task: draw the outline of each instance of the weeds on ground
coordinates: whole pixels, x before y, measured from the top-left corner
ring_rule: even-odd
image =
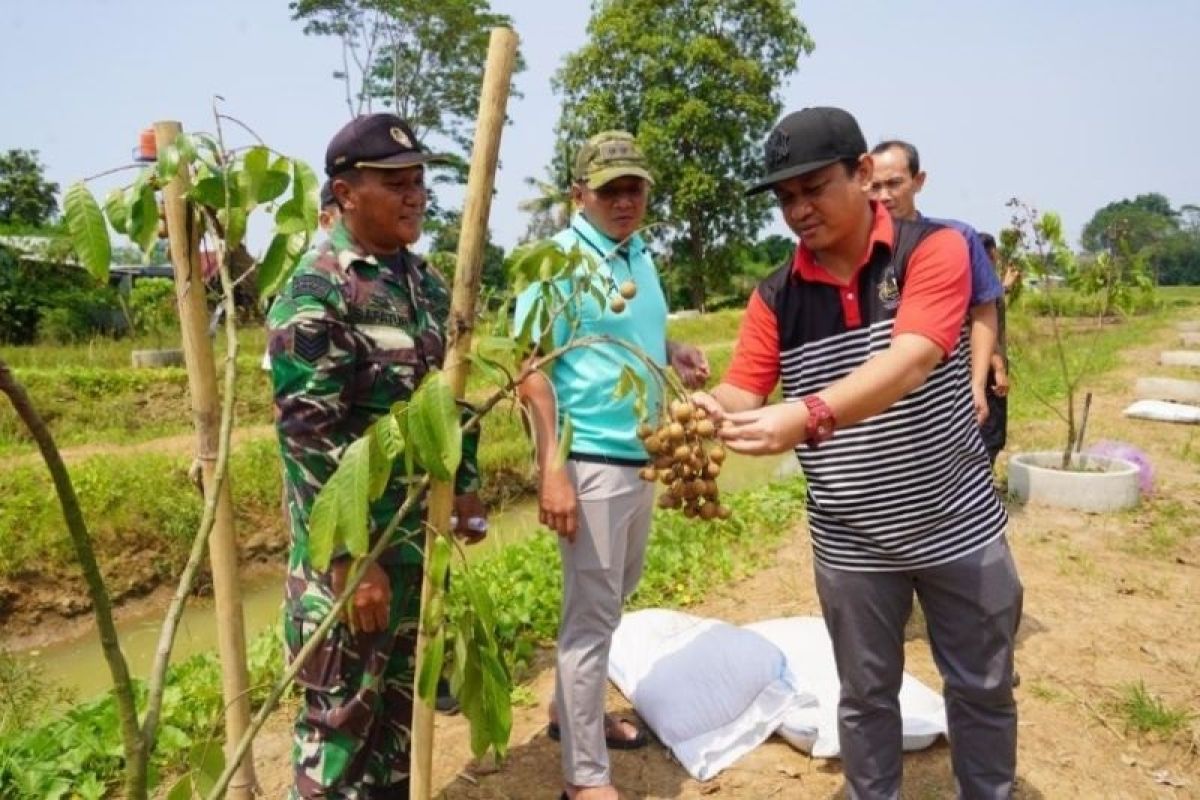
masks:
[[[1141,734],[1151,735],[1162,739],[1169,739],[1184,731],[1195,714],[1189,710],[1168,705],[1161,697],[1148,691],[1142,681],[1120,686],[1116,699],[1112,703],[1112,710],[1121,717],[1126,730]]]

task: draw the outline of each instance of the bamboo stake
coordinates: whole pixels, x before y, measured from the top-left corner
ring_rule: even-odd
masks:
[[[223,691],[226,706],[225,723],[227,758],[248,726],[250,715],[244,625],[229,481],[216,479],[221,417],[212,344],[208,337],[208,315],[198,248],[198,231],[185,196],[191,182],[184,171],[162,188],[192,409],[205,495],[217,492],[216,514],[209,542],[218,632],[218,650],[222,667]],[[227,796],[233,800],[251,800],[256,783],[252,758],[244,759]],[[180,123],[162,120],[154,124],[158,152],[163,152],[182,131]]]
[[[460,233],[444,370],[456,398],[464,393],[468,370],[466,357],[470,350],[481,277],[481,269],[500,141],[517,47],[517,35],[508,28],[494,28],[491,32]],[[433,707],[421,699],[414,683],[410,797],[425,800],[432,796]],[[453,483],[434,482],[430,496],[425,551],[431,552],[438,531],[448,531],[453,501]],[[418,630],[416,676],[420,676],[422,656],[427,640],[433,633],[422,627]],[[427,573],[422,584],[422,608],[427,607],[433,589]]]

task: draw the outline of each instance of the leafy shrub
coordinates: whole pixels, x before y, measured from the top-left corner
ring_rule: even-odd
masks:
[[[129,315],[135,332],[140,335],[161,336],[176,326],[176,308],[174,282],[165,278],[143,278],[134,283],[129,293],[128,304]]]
[[[71,342],[85,339],[96,333],[111,333],[122,328],[123,320],[115,289],[96,285],[84,271],[71,265],[41,263],[21,259],[10,249],[0,246],[0,341],[10,344],[25,344],[43,336],[52,341]]]

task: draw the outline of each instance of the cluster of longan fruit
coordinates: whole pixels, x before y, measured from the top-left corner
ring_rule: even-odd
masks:
[[[677,400],[670,403],[669,414],[656,429],[645,422],[639,426],[638,431],[652,463],[641,469],[640,477],[648,482],[659,481],[667,487],[658,499],[659,508],[680,509],[686,518],[729,519],[732,510],[719,503],[719,492],[716,480],[721,471],[726,455],[724,447],[715,440],[716,426],[705,410],[683,400]]]

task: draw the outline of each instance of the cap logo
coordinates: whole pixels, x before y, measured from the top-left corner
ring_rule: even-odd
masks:
[[[601,145],[598,151],[596,160],[608,161],[634,157],[634,152],[632,147],[628,142],[620,141],[614,142],[607,142]]]
[[[393,140],[394,140],[402,146],[409,149],[414,148],[411,140],[400,127],[392,127],[390,130],[390,134]]]
[[[765,146],[765,155],[769,172],[773,171],[785,163],[790,155],[790,135],[785,131],[777,128],[770,135]]]

